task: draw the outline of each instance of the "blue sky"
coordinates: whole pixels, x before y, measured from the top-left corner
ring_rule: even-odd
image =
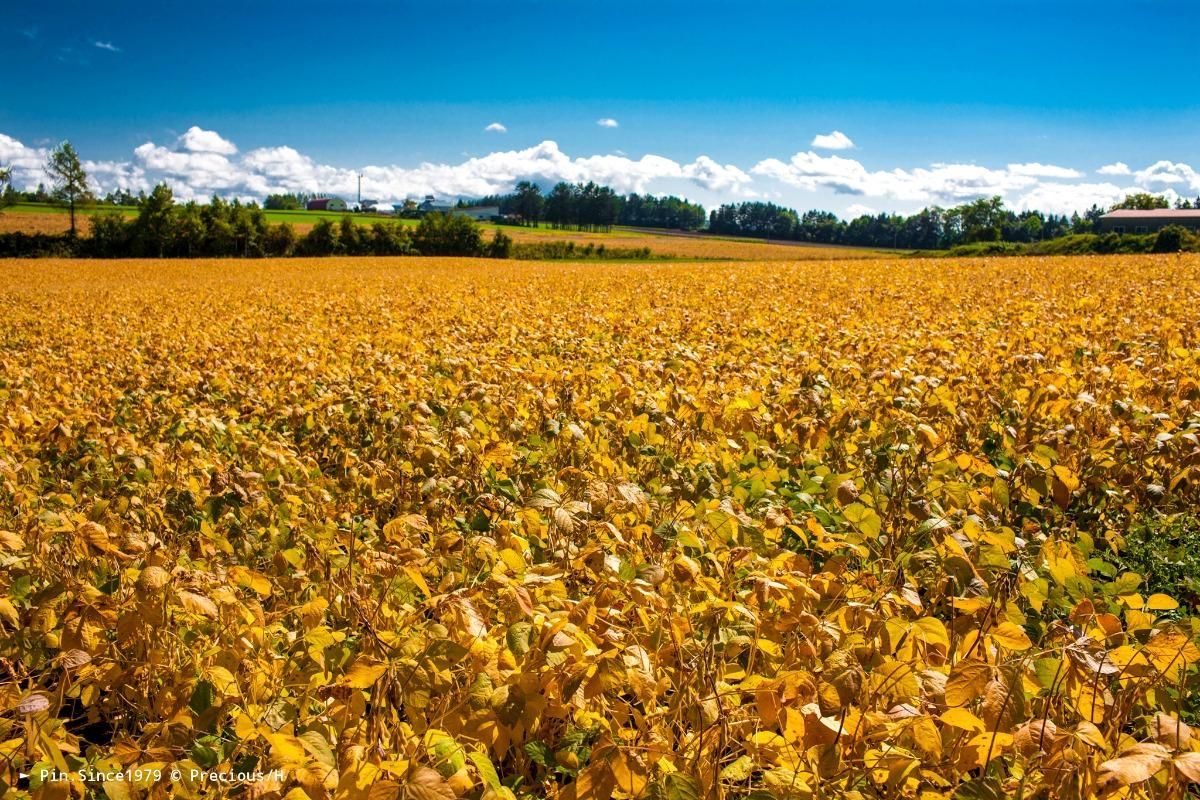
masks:
[[[169,180],[181,195],[252,195],[260,189],[300,188],[347,194],[349,177],[364,170],[369,191],[386,200],[425,191],[451,196],[502,186],[510,178],[606,178],[623,188],[682,193],[709,204],[758,196],[802,208],[905,210],[999,192],[1014,205],[1081,206],[1131,188],[1199,194],[1200,60],[1192,53],[1200,12],[1193,2],[826,2],[460,2],[316,3],[9,4],[0,37],[7,63],[0,121],[0,159],[17,165],[18,179],[35,180],[34,163],[48,145],[67,137],[92,161],[99,188]],[[815,148],[814,137],[842,131],[852,148]],[[184,135],[193,127],[212,136]]]

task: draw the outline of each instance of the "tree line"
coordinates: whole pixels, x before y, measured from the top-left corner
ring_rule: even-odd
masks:
[[[475,221],[461,216],[428,214],[415,227],[384,220],[369,226],[357,224],[349,215],[336,223],[324,217],[302,236],[289,223],[270,224],[263,209],[214,196],[207,204],[175,204],[172,189],[161,183],[145,198],[134,218],[114,209],[90,216],[91,236],[0,233],[0,257],[51,256],[75,256],[109,258],[198,258],[320,256],[389,256],[404,255],[510,257],[512,238],[499,231],[487,242]]]
[[[884,248],[935,250],[986,242],[1031,243],[1051,240],[1070,235],[1096,233],[1098,220],[1108,210],[1095,205],[1082,214],[1058,215],[1032,210],[1017,212],[1004,207],[1002,199],[997,196],[977,200],[950,208],[928,207],[911,215],[880,213],[843,221],[831,212],[811,211],[800,214],[793,209],[766,202],[757,201],[723,205],[710,213],[708,229],[711,233],[770,239]],[[1166,197],[1145,193],[1128,196],[1111,208],[1153,209],[1169,207]],[[1175,208],[1200,208],[1199,196],[1194,202],[1181,198]]]
[[[304,210],[310,200],[316,199],[316,195],[302,192],[268,194],[263,203],[264,208],[270,210]]]
[[[538,226],[545,223],[555,228],[572,228],[578,230],[609,230],[614,225],[667,229],[698,230],[704,226],[707,214],[702,206],[674,196],[659,197],[634,193],[621,195],[611,188],[594,182],[580,183],[559,182],[546,194],[532,181],[520,181],[512,193],[487,196],[467,201],[460,201],[460,207],[498,206],[501,216],[523,225]]]

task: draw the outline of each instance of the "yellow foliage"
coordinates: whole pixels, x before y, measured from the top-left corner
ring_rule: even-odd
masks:
[[[1200,508],[1195,464],[1200,463],[1200,257],[977,260],[813,261],[732,264],[503,263],[447,259],[194,262],[0,262],[0,752],[12,796],[29,797],[15,772],[87,764],[282,768],[284,775],[247,786],[246,797],[324,800],[498,798],[890,797],[1168,795],[1200,776],[1187,699],[1200,693],[1195,596],[1147,581],[1124,566],[1123,537],[1135,518],[1160,518]],[[203,796],[193,784],[168,778],[105,784],[108,797]],[[746,243],[678,237],[681,250],[735,255]],[[62,782],[37,796],[82,796],[85,786]],[[744,249],[774,257],[799,248]]]

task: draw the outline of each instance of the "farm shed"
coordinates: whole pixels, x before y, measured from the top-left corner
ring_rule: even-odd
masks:
[[[481,206],[477,207],[464,207],[454,209],[454,213],[460,215],[469,217],[477,221],[490,221],[495,218],[500,216],[500,211],[499,206]]]
[[[1200,230],[1200,209],[1158,209],[1146,210],[1118,209],[1099,217],[1099,233],[1136,234],[1143,234],[1155,232],[1168,225],[1178,225],[1194,230]]]
[[[310,211],[347,211],[347,206],[344,200],[334,197],[328,197],[326,198],[318,198],[308,201],[306,208]]]
[[[452,205],[446,203],[438,202],[433,195],[427,195],[422,203],[417,206],[417,212],[422,215],[429,213],[436,213],[449,214],[454,210]]]

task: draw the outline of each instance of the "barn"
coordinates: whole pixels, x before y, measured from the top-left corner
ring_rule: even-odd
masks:
[[[1145,234],[1155,232],[1166,226],[1177,225],[1194,230],[1200,230],[1200,209],[1152,209],[1148,210],[1118,209],[1099,217],[1099,233],[1134,234]]]
[[[307,210],[312,211],[333,211],[338,212],[347,210],[347,206],[345,201],[339,198],[333,197],[310,199],[306,205]]]

